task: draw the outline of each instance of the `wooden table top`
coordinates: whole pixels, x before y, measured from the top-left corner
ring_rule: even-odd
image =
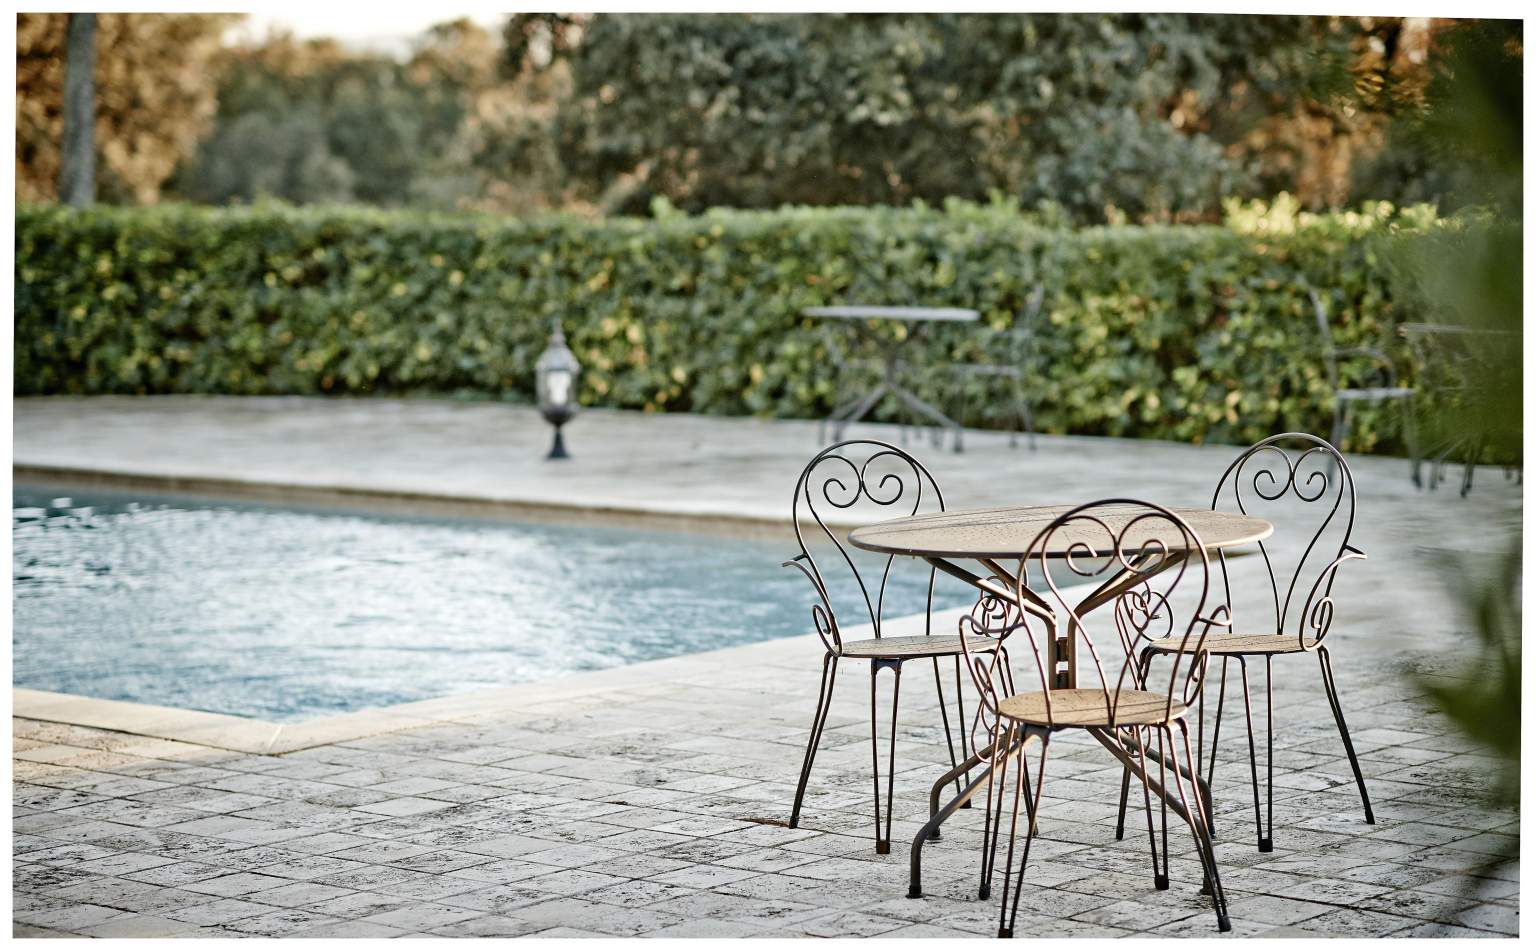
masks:
[[[948,321],[971,322],[979,319],[979,312],[972,309],[852,305],[852,306],[812,307],[803,309],[802,314],[806,316],[843,319],[862,319],[871,318],[910,321]]]
[[[986,559],[1019,558],[1036,540],[1038,535],[1055,519],[1078,506],[1056,505],[1052,506],[1011,506],[950,511],[895,519],[854,529],[847,538],[855,547],[881,553],[922,557]],[[1197,533],[1208,551],[1261,541],[1273,532],[1273,525],[1264,518],[1198,508],[1170,508]],[[1101,547],[1106,539],[1104,531],[1084,521],[1064,526],[1052,535],[1044,552],[1046,557],[1062,557],[1075,542]],[[1132,528],[1125,538],[1125,550],[1139,549],[1137,542],[1153,539],[1172,544],[1168,522],[1151,519]],[[1135,516],[1149,513],[1145,506],[1104,506],[1092,510],[1117,536]]]

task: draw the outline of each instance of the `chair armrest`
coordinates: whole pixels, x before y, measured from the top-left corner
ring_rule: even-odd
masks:
[[[1307,600],[1299,617],[1298,630],[1299,647],[1304,650],[1314,650],[1327,635],[1332,623],[1334,611],[1331,590],[1333,579],[1342,564],[1352,560],[1366,560],[1367,556],[1363,551],[1351,545],[1344,545],[1340,555],[1321,571],[1308,594]],[[1308,634],[1314,635],[1312,642],[1308,642]],[[1321,591],[1323,597],[1317,598]]]
[[[808,555],[804,553],[782,563],[781,567],[798,569],[811,583],[820,601],[812,604],[812,616],[816,631],[827,651],[834,655],[841,655],[841,642],[840,633],[826,591],[816,574],[809,565],[813,565]]]

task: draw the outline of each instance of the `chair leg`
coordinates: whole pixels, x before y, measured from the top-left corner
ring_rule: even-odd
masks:
[[[1222,671],[1219,684],[1218,702],[1210,749],[1209,764],[1200,763],[1206,770],[1202,797],[1206,808],[1206,828],[1214,837],[1214,810],[1212,794],[1217,751],[1224,712],[1225,690],[1227,677],[1228,657],[1222,656]],[[1203,736],[1202,743],[1197,749],[1197,757],[1204,759]],[[1204,690],[1201,694],[1202,710],[1204,699]]]
[[[807,784],[821,736],[830,708],[830,703],[837,672],[837,658],[828,652],[824,657],[820,692],[800,775],[791,816],[789,823],[790,828],[797,828]]]
[[[1339,699],[1329,654],[1326,647],[1319,647],[1317,651],[1323,676],[1325,690],[1350,762],[1362,800],[1367,824],[1375,824],[1374,814],[1370,802],[1366,786],[1349,733]]]
[[[1008,863],[1005,867],[1004,887],[1000,909],[999,938],[1012,938],[1030,849],[1036,830],[1034,821],[1028,823],[1011,902],[1009,900],[1010,877],[1016,832],[1021,788],[1029,784],[1021,743],[1020,762],[1016,784],[1010,838]],[[1036,778],[1029,792],[1029,813],[1033,817],[1038,811],[1049,742],[1048,735],[1040,734],[1041,746]]]
[[[1223,933],[1231,930],[1227,904],[1219,876],[1212,840],[1203,820],[1205,811],[1198,781],[1190,781],[1190,787],[1193,799],[1186,794],[1180,771],[1176,767],[1173,772],[1178,794],[1183,802],[1188,816],[1188,824],[1196,840],[1197,847],[1206,877],[1206,890],[1211,894],[1218,921],[1218,930]],[[1186,764],[1191,776],[1195,776],[1195,759],[1191,748],[1187,724],[1179,720]],[[1165,734],[1171,748],[1173,744],[1172,729],[1164,725],[1161,732]]]
[[[1334,447],[1341,450],[1348,431],[1350,412],[1350,407],[1347,401],[1336,399],[1334,422],[1331,441]]]
[[[960,731],[960,745],[958,758],[952,729],[945,700],[942,675],[937,657],[932,658],[933,663],[938,704],[952,768],[959,766],[961,762],[969,757],[966,734],[964,727],[964,709],[960,678],[961,674],[960,657],[956,655],[955,660],[957,721]],[[955,784],[956,796],[960,795],[969,783],[969,772],[956,777]],[[939,840],[941,831],[936,827],[928,836],[929,840]],[[961,808],[970,806],[968,800]]]
[[[960,739],[960,755],[962,760],[968,760],[972,754],[970,743],[970,735],[966,728],[966,709],[963,694],[962,680],[963,676],[963,660],[961,655],[955,655],[954,661],[955,669],[956,709],[957,713],[956,726]],[[964,782],[968,785],[970,781],[968,770],[964,775]],[[968,799],[960,808],[971,808],[971,803]]]
[[[1272,851],[1274,819],[1274,744],[1273,689],[1273,655],[1265,655],[1266,689],[1266,704],[1265,717],[1266,739],[1266,817],[1267,841]]]
[[[1027,397],[1020,397],[1020,408],[1027,437],[1029,450],[1033,451],[1037,449],[1036,433],[1032,405]]]
[[[1417,427],[1412,400],[1403,400],[1403,420],[1404,436],[1410,459],[1410,472],[1412,483],[1416,488],[1422,488],[1421,467],[1421,448],[1419,444]]]
[[[958,384],[959,396],[957,402],[960,408],[959,414],[956,418],[957,424],[963,428],[967,423],[970,417],[970,396],[969,389],[965,384],[965,378],[960,375]]]
[[[876,852],[882,855],[889,854],[894,792],[894,765],[901,671],[901,660],[876,659],[871,662],[871,732],[873,759],[873,773],[875,808]],[[880,761],[878,737],[878,673],[885,668],[891,669],[894,674],[891,708],[890,740],[887,761],[887,777],[885,797],[884,822],[882,827],[882,812],[880,798]]]
[[[1132,773],[1129,766],[1124,766],[1122,773],[1122,778],[1115,839],[1123,841],[1129,790]],[[1139,663],[1138,674],[1139,678],[1138,684],[1144,688],[1150,668],[1150,664],[1153,654],[1149,651],[1142,654]]]
[[[1115,837],[1118,842],[1124,839],[1126,814],[1127,810],[1129,789],[1132,775],[1129,767],[1125,767],[1122,772],[1122,776],[1118,811]]]
[[[1003,736],[998,737],[994,727],[994,741],[988,785],[987,809],[982,844],[982,873],[978,896],[980,900],[986,900],[989,896],[1000,836],[1000,830],[1008,761],[1011,757],[1015,729],[1011,723],[1004,730]],[[1020,764],[1023,769],[1022,747],[1020,753]]]
[[[1238,655],[1242,682],[1250,761],[1250,769],[1258,850],[1263,853],[1272,852],[1272,827],[1267,833],[1261,813],[1256,744],[1251,695],[1246,657]],[[1268,748],[1272,756],[1272,736]],[[1272,780],[1272,764],[1268,771],[1268,775]],[[1272,816],[1272,788],[1270,789],[1271,803],[1270,811]]]
[[[1159,850],[1151,802],[1150,783],[1143,782],[1144,804],[1154,876],[1154,886],[1158,891],[1170,888],[1166,798],[1161,799],[1162,833],[1161,867],[1159,863]],[[1151,729],[1144,742],[1137,727],[1136,731],[1139,762],[1142,775],[1148,776],[1145,751],[1151,740]],[[1161,738],[1159,734],[1158,752],[1160,788],[1167,789],[1167,784]]]
[[[1476,465],[1482,454],[1485,442],[1479,437],[1474,437],[1467,451],[1467,456],[1463,468],[1463,475],[1460,496],[1464,499],[1468,494],[1472,485]]]

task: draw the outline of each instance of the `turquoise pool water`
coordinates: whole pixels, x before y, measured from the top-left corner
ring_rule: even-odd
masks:
[[[778,565],[796,550],[787,522],[783,542],[601,527],[400,516],[115,492],[73,493],[19,485],[13,493],[13,681],[17,686],[287,721],[558,677],[565,674],[808,632],[810,628],[810,586],[799,573]],[[910,570],[893,574],[888,616],[920,611],[924,602],[927,574]],[[936,606],[956,606],[969,601],[966,587],[940,575]],[[840,605],[858,597],[856,587],[834,591]],[[820,656],[807,655],[807,676],[815,677]]]

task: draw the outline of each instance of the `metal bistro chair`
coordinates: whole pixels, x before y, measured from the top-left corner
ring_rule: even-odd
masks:
[[[1411,478],[1414,486],[1421,486],[1420,465],[1420,451],[1414,417],[1408,402],[1415,396],[1415,388],[1398,385],[1398,376],[1395,364],[1385,352],[1375,347],[1338,347],[1334,340],[1327,311],[1317,290],[1309,286],[1308,291],[1318,328],[1323,341],[1325,365],[1328,381],[1335,394],[1335,407],[1331,441],[1334,446],[1343,445],[1349,431],[1351,407],[1357,403],[1401,401],[1404,438],[1410,455]],[[1372,362],[1371,381],[1377,384],[1359,387],[1342,387],[1340,358],[1367,358]]]
[[[1272,669],[1275,656],[1316,653],[1327,698],[1357,783],[1367,825],[1375,822],[1366,786],[1341,707],[1326,639],[1336,612],[1333,591],[1338,569],[1346,562],[1367,556],[1350,542],[1356,516],[1356,497],[1352,475],[1342,455],[1330,443],[1308,433],[1285,433],[1265,439],[1242,452],[1221,476],[1213,497],[1212,510],[1226,508],[1246,514],[1270,504],[1305,507],[1318,521],[1290,577],[1281,569],[1278,575],[1273,544],[1259,543],[1270,583],[1261,601],[1273,605],[1271,618],[1236,611],[1225,553],[1220,556],[1225,604],[1236,621],[1231,631],[1211,635],[1202,650],[1222,662],[1221,684],[1206,776],[1213,778],[1229,660],[1238,662],[1242,681],[1259,852],[1273,851],[1273,728]],[[1266,816],[1260,816],[1259,776],[1248,672],[1249,659],[1262,660],[1265,673],[1266,782],[1267,798]],[[1156,657],[1176,657],[1178,646],[1160,641],[1143,649],[1141,661],[1144,670]],[[1122,837],[1130,771],[1123,778],[1117,838]],[[1337,546],[1324,538],[1332,527],[1337,535]],[[1288,443],[1301,447],[1290,453],[1281,446]],[[1280,525],[1293,519],[1270,519]]]
[[[1205,669],[1204,643],[1211,628],[1226,626],[1223,616],[1203,613],[1210,585],[1208,556],[1197,533],[1177,515],[1152,503],[1119,499],[1089,503],[1061,515],[1039,534],[1019,563],[1016,604],[1030,606],[1018,612],[984,600],[959,624],[962,647],[991,729],[991,770],[983,844],[981,897],[988,896],[999,847],[1009,758],[1018,755],[999,919],[999,938],[1013,935],[1044,780],[1045,764],[1053,736],[1068,729],[1086,730],[1143,779],[1149,836],[1156,870],[1159,852],[1150,798],[1155,792],[1162,805],[1162,864],[1157,885],[1166,889],[1169,878],[1167,810],[1171,807],[1190,827],[1221,932],[1231,929],[1207,823],[1185,716],[1199,697]],[[1014,679],[1004,652],[973,653],[973,641],[988,647],[1022,627],[1038,673],[1039,690],[1013,692]],[[1068,651],[1090,657],[1098,682],[1084,686],[1062,684],[1057,661],[1055,624],[1068,625]],[[1178,645],[1167,681],[1147,682],[1136,660],[1147,643]],[[1097,582],[1112,601],[1088,617],[1079,616],[1062,587]],[[1013,869],[1021,793],[1028,816],[1015,882]],[[1109,627],[1104,615],[1112,615],[1120,659],[1103,650],[1109,641],[1090,632]],[[1071,546],[1064,559],[1036,558],[1053,545]],[[1032,780],[1028,753],[1030,739],[1039,743]],[[1031,590],[1024,587],[1027,569],[1042,579]],[[1167,785],[1170,772],[1178,794],[1173,798]],[[1175,729],[1183,749],[1182,764],[1175,743]]]
[[[1019,432],[1026,433],[1029,450],[1036,450],[1033,403],[1026,380],[1035,370],[1035,340],[1037,336],[1039,315],[1044,302],[1045,286],[1039,283],[1034,288],[1012,326],[1006,330],[993,332],[984,338],[983,346],[998,362],[957,364],[951,368],[960,376],[961,422],[968,417],[969,401],[965,388],[965,379],[971,377],[1003,378],[1009,382],[1011,405],[1015,426],[1010,432],[1010,447],[1017,447]]]
[[[820,691],[797,788],[789,825],[797,828],[809,777],[830,708],[840,660],[868,660],[871,674],[870,693],[877,854],[890,853],[897,713],[903,663],[931,658],[952,766],[969,756],[966,746],[960,664],[961,642],[957,635],[937,635],[931,631],[935,569],[926,565],[927,601],[922,621],[911,630],[893,630],[884,617],[887,591],[895,556],[886,556],[878,566],[878,581],[858,568],[839,535],[827,526],[826,517],[861,503],[890,511],[891,518],[945,509],[942,495],[929,470],[911,455],[893,445],[873,440],[847,440],[824,449],[807,464],[796,484],[792,513],[800,553],[783,565],[801,570],[816,591],[811,616],[825,648]],[[893,673],[884,810],[881,803],[878,722],[878,684],[882,669]],[[958,757],[945,698],[940,658],[953,658],[957,715],[954,727],[961,732]],[[833,604],[831,581],[835,578],[850,581],[862,598],[862,603],[843,614]],[[874,637],[845,640],[845,629],[868,619]],[[818,563],[806,536],[807,527],[812,540],[830,556]]]
[[[1500,353],[1512,347],[1518,352],[1521,340],[1519,333],[1507,330],[1441,323],[1407,322],[1398,326],[1399,334],[1407,340],[1418,370],[1418,382],[1430,395],[1442,399],[1463,397],[1478,387],[1501,385],[1496,369]],[[1431,464],[1427,486],[1434,491],[1443,479],[1445,466],[1453,455],[1460,454],[1463,460],[1459,494],[1464,498],[1469,494],[1477,465],[1488,447],[1489,435],[1478,427],[1459,426],[1439,427],[1450,431],[1439,435],[1437,444],[1420,450],[1420,457]],[[1517,473],[1516,467],[1506,463],[1503,468],[1506,480]]]

